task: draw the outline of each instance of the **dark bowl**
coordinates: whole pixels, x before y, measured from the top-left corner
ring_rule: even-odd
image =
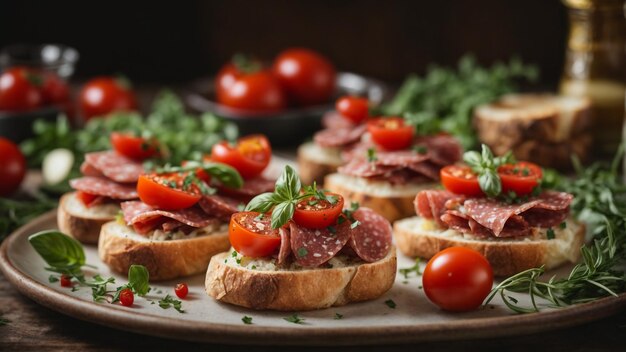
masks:
[[[30,138],[34,136],[33,125],[35,120],[42,119],[51,122],[56,120],[60,112],[59,108],[53,107],[47,107],[39,109],[25,112],[0,112],[0,137],[4,137],[9,139],[16,143],[19,143],[26,139]]]
[[[238,127],[241,135],[256,133],[263,133],[269,138],[273,146],[280,147],[288,147],[300,144],[321,128],[321,118],[325,113],[334,109],[334,103],[337,97],[348,94],[367,97],[374,106],[380,104],[386,96],[388,89],[382,82],[352,73],[341,72],[337,76],[336,91],[331,101],[326,104],[299,108],[289,108],[281,112],[269,114],[230,108],[216,102],[214,96],[214,78],[202,78],[191,83],[186,94],[186,102],[191,108],[200,112],[211,112],[217,115],[235,123]]]

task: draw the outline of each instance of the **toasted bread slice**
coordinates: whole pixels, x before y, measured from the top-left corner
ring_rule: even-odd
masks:
[[[433,183],[411,183],[403,185],[392,185],[384,181],[374,181],[363,178],[336,173],[327,175],[324,182],[324,188],[342,195],[345,199],[346,205],[350,202],[358,202],[361,206],[368,207],[385,217],[390,222],[407,217],[413,216],[415,212],[413,203],[416,195],[419,191],[436,187]]]
[[[548,166],[564,168],[570,165],[570,153],[574,153],[584,160],[588,153],[591,140],[589,129],[591,122],[591,105],[589,99],[580,97],[560,96],[551,94],[510,94],[502,97],[497,101],[479,106],[475,108],[473,121],[480,141],[490,146],[494,153],[501,155],[511,150],[518,159],[532,161]]]
[[[267,309],[285,311],[298,311],[319,309],[378,298],[392,287],[395,279],[397,265],[396,250],[393,246],[386,258],[372,263],[360,262],[354,263],[335,257],[333,268],[295,269],[277,270],[270,265],[251,269],[249,265],[244,267],[229,259],[231,253],[227,252],[214,256],[211,260],[206,274],[205,288],[208,295],[220,301],[253,309]]]
[[[576,262],[580,254],[580,247],[584,244],[585,232],[585,226],[571,218],[567,220],[565,229],[554,227],[555,239],[547,239],[545,230],[538,229],[533,236],[521,239],[511,238],[474,238],[451,229],[442,229],[433,221],[416,216],[395,222],[393,228],[396,244],[401,252],[408,256],[415,257],[430,258],[440,251],[448,247],[459,246],[471,248],[483,254],[490,263],[496,276],[510,276],[527,269],[538,267],[545,265],[545,269],[551,269],[559,266],[567,262]]]
[[[64,233],[73,237],[82,243],[91,244],[97,244],[101,227],[104,223],[114,220],[120,209],[119,205],[114,203],[97,205],[87,208],[77,197],[75,192],[71,192],[63,195],[60,200],[57,212],[57,221],[59,229]]]
[[[101,259],[113,270],[120,273],[127,273],[130,265],[135,264],[143,265],[148,269],[151,281],[156,281],[172,279],[179,277],[192,275],[204,272],[212,256],[226,250],[230,247],[227,225],[223,225],[218,229],[201,229],[206,233],[195,237],[170,240],[156,240],[138,234],[131,228],[117,221],[112,221],[103,225],[98,244],[98,252]]]
[[[344,164],[344,163],[340,155],[341,151],[339,148],[327,148],[321,147],[313,142],[308,142],[303,144],[299,147],[297,152],[298,172],[301,180],[303,184],[311,184],[315,181],[319,184],[323,184],[325,176],[336,171],[338,167]]]

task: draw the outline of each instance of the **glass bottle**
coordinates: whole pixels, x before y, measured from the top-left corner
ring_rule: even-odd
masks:
[[[575,96],[585,96],[591,99],[592,105],[594,147],[593,156],[602,158],[611,157],[620,143],[625,112],[626,72],[626,20],[623,13],[624,0],[561,0],[568,8],[570,26],[564,68],[560,84],[560,94]]]

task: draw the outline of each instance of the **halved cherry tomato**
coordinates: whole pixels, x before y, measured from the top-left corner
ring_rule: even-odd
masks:
[[[450,247],[438,253],[429,260],[423,273],[422,277],[424,292],[429,299],[444,310],[453,311],[466,311],[475,309],[480,306],[491,290],[493,282],[493,271],[491,266],[484,256],[475,250],[463,247]]]
[[[267,138],[263,135],[250,135],[239,139],[236,146],[231,145],[225,141],[214,145],[212,149],[211,158],[214,162],[219,162],[230,165],[237,170],[244,179],[249,179],[259,176],[268,165],[271,159],[271,147]]]
[[[326,200],[321,200],[313,197],[303,200],[296,204],[293,220],[300,225],[309,228],[324,228],[336,224],[337,220],[343,209],[344,199],[341,195],[334,193],[326,193],[327,196],[332,197],[337,201],[333,203]]]
[[[357,124],[365,120],[368,116],[369,103],[367,99],[365,98],[349,96],[344,96],[337,100],[336,105],[336,110],[343,116],[348,119]]]
[[[480,187],[477,176],[471,169],[469,166],[459,165],[448,165],[440,170],[440,177],[443,185],[449,192],[475,197],[485,195]]]
[[[89,193],[81,191],[76,191],[76,197],[87,207],[91,207],[92,203],[100,196]]]
[[[154,139],[147,139],[135,136],[129,133],[112,132],[110,138],[112,146],[117,152],[127,157],[138,160],[143,160],[155,156],[159,154],[159,147],[158,142]]]
[[[229,239],[234,249],[238,252],[246,256],[253,257],[263,257],[271,255],[281,245],[281,239],[277,229],[271,229],[271,217],[267,215],[260,216],[260,213],[254,212],[240,212],[234,214],[231,218],[229,228]]]
[[[140,199],[145,203],[152,206],[158,207],[165,210],[175,210],[187,208],[192,206],[200,200],[201,196],[201,192],[195,185],[191,185],[188,190],[183,190],[183,183],[185,176],[178,173],[170,173],[168,174],[148,174],[140,175],[137,186],[137,191]]]
[[[538,185],[543,176],[541,167],[531,162],[516,162],[518,163],[505,165],[498,167],[498,174],[500,177],[502,185],[502,192],[505,194],[511,191],[515,192],[519,196],[526,195],[532,193],[533,189]]]
[[[60,285],[63,287],[72,287],[73,285],[73,284],[70,277],[64,274],[63,273],[60,277]]]
[[[373,119],[368,122],[367,127],[373,141],[378,145],[387,150],[398,150],[407,148],[411,145],[415,131],[413,127],[405,124],[405,120],[400,117],[386,117]]]

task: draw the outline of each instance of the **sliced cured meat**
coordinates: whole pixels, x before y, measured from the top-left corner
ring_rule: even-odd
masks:
[[[389,152],[385,152],[377,153],[376,158],[377,156],[376,164],[379,165],[389,166],[408,167],[418,163],[420,163],[429,159],[427,154],[420,154],[414,151],[410,150],[403,150],[405,151]]]
[[[80,167],[80,169],[81,173],[85,176],[104,177],[104,174],[90,164],[85,161],[84,160]]]
[[[439,134],[432,136],[426,136],[418,137],[414,143],[414,145],[420,145],[426,147],[426,155],[432,162],[440,166],[445,166],[456,163],[458,161],[462,159],[463,149],[459,142],[452,136],[445,134]]]
[[[390,173],[397,168],[393,166],[380,166],[376,165],[376,163],[361,159],[355,159],[347,164],[338,168],[338,172],[344,174],[359,177],[363,177],[368,178],[372,177],[381,176]]]
[[[507,204],[493,199],[485,198],[479,198],[475,199],[469,199],[463,203],[467,215],[483,226],[491,230],[496,237],[500,237],[506,225],[512,230],[517,233],[516,229],[520,226],[528,226],[527,222],[517,215],[533,207],[541,202],[540,200],[534,200],[520,204]],[[505,232],[502,237],[508,237],[512,235]]]
[[[351,235],[350,223],[345,220],[342,224],[338,224],[333,230],[328,229],[313,229],[302,227],[294,223],[290,223],[291,248],[296,263],[304,267],[316,267],[326,262],[338,253],[347,243]]]
[[[425,190],[418,193],[414,201],[415,210],[417,214],[425,218],[434,220],[441,226],[446,226],[440,217],[446,212],[446,203],[451,200],[459,197],[459,196],[444,190]]]
[[[125,222],[129,225],[134,225],[139,223],[154,222],[168,218],[156,224],[153,228],[170,219],[175,220],[183,224],[196,228],[200,228],[221,222],[217,218],[208,216],[201,209],[194,207],[172,211],[161,210],[150,206],[140,201],[129,201],[120,203],[123,213]]]
[[[119,184],[108,179],[100,177],[84,177],[70,180],[70,186],[75,189],[81,191],[91,194],[101,196],[108,197],[113,199],[126,200],[135,199],[139,197],[134,186]]]
[[[358,125],[354,127],[330,128],[317,132],[314,136],[315,143],[323,147],[341,147],[358,142],[366,131],[367,127],[364,125]]]
[[[284,228],[280,228],[279,230],[279,234],[281,238],[281,243],[278,256],[278,264],[283,264],[287,262],[287,259],[291,253],[290,236],[290,231]]]
[[[224,187],[220,187],[220,192],[237,197],[247,198],[251,198],[262,193],[270,192],[274,191],[275,183],[277,181],[261,177],[258,177],[246,180],[245,179],[243,186],[238,189]]]
[[[114,151],[103,151],[101,152],[89,153],[85,155],[85,162],[108,178],[114,181],[122,183],[130,183],[137,182],[139,175],[143,173],[143,168],[142,164],[119,154]]]
[[[230,221],[231,215],[239,211],[239,207],[242,203],[238,200],[230,197],[218,195],[207,195],[202,198],[198,203],[202,210],[209,215],[216,217],[224,221]]]
[[[352,128],[356,125],[349,120],[345,118],[339,113],[335,111],[330,111],[323,115],[322,120],[322,126],[327,129],[346,128]]]
[[[362,207],[353,212],[353,218],[360,223],[356,228],[352,230],[352,235],[349,241],[350,246],[362,260],[369,262],[374,262],[384,258],[388,254],[392,244],[392,228],[388,220],[383,217],[372,210],[368,208]]]

